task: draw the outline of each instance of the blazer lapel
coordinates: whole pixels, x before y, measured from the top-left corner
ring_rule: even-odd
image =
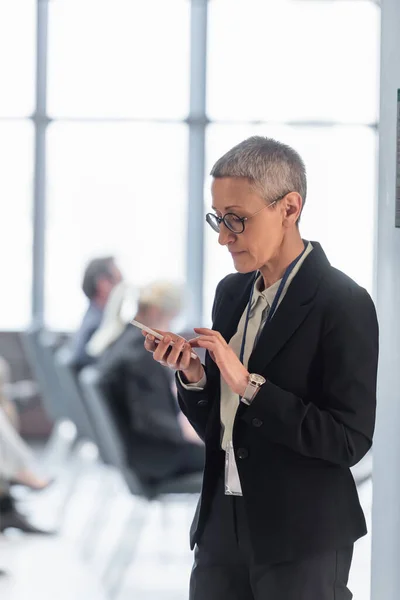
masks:
[[[271,321],[266,324],[250,357],[248,367],[249,372],[262,373],[277,353],[281,350],[305,319],[313,307],[315,296],[325,269],[329,267],[329,263],[319,244],[312,242],[314,249],[305,260],[289,287],[286,294]]]
[[[243,313],[248,303],[252,283],[254,279],[254,272],[240,276],[233,290],[229,290],[223,291],[219,303],[215,316],[213,327],[214,330],[219,331],[224,338],[228,343],[237,330],[238,324]],[[219,370],[207,352],[206,357],[207,372],[214,380],[214,376],[219,386]]]
[[[221,304],[216,316],[213,328],[221,333],[224,338],[228,343],[237,330],[240,319],[248,303],[252,286],[254,279],[254,272],[242,276],[239,284],[236,289],[227,293]]]

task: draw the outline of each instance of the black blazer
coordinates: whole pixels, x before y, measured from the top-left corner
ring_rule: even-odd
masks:
[[[277,562],[300,559],[313,553],[347,546],[366,533],[366,525],[350,468],[364,456],[371,446],[375,420],[378,347],[378,327],[375,309],[369,294],[348,277],[330,265],[320,245],[312,241],[314,248],[297,273],[272,320],[266,324],[249,360],[248,372],[262,374],[267,380],[250,406],[240,403],[234,424],[233,441],[253,549],[257,561]],[[220,373],[208,354],[205,363],[207,386],[203,392],[186,391],[178,382],[179,401],[182,409],[206,444],[206,463],[202,493],[191,532],[191,547],[200,539],[209,511],[216,484],[223,471],[224,455],[220,448]],[[213,329],[220,331],[227,341],[232,337],[248,301],[254,273],[229,275],[218,284],[213,309]]]

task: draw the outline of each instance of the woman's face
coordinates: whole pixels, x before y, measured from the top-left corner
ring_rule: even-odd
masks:
[[[216,178],[212,185],[213,209],[218,216],[222,217],[230,211],[240,217],[249,217],[258,211],[260,212],[245,222],[245,231],[240,234],[233,233],[221,222],[218,240],[220,244],[227,247],[232,256],[235,268],[239,273],[246,273],[259,269],[276,256],[283,241],[286,229],[286,217],[287,213],[285,199],[270,207],[266,207],[266,202],[253,188],[246,178]]]

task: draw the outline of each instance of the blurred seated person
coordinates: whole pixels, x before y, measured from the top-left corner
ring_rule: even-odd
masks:
[[[119,269],[116,265],[113,257],[94,258],[86,267],[83,278],[82,289],[89,301],[89,305],[73,342],[73,356],[72,363],[78,372],[85,366],[90,365],[93,361],[86,351],[86,345],[100,325],[105,307],[113,289],[123,278]]]
[[[33,455],[29,447],[14,428],[3,409],[0,406],[0,463],[3,480],[10,481],[27,487],[33,490],[42,490],[49,485],[50,480],[39,475],[38,469],[35,469]]]
[[[126,450],[127,459],[132,468],[142,481],[148,483],[156,483],[169,478],[202,471],[204,466],[204,451],[202,443],[193,429],[178,407],[173,380],[173,374],[158,364],[144,348],[142,331],[127,323],[119,338],[105,351],[98,363],[100,388],[108,401],[118,423]],[[134,319],[154,329],[170,330],[172,321],[176,318],[181,309],[181,289],[169,283],[157,282],[142,289],[139,294],[137,314]]]
[[[25,486],[33,490],[43,490],[50,484],[50,480],[40,475],[38,470],[35,466],[33,456],[30,449],[20,436],[17,430],[18,422],[18,414],[6,391],[10,384],[10,367],[4,359],[0,356],[0,533],[8,528],[15,528],[25,532],[41,534],[49,532],[39,529],[30,523],[17,509],[13,498],[10,493],[10,484],[14,483]]]
[[[135,314],[137,309],[137,291],[131,284],[125,281],[121,281],[112,289],[107,303],[104,309],[100,326],[93,335],[86,346],[86,351],[92,363],[97,362],[99,358],[123,333],[133,314]]]
[[[19,415],[15,405],[11,398],[9,393],[11,386],[11,371],[9,363],[0,355],[0,407],[4,412],[14,428],[14,429],[19,430]]]

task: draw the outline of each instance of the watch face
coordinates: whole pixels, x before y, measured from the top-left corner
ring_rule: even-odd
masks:
[[[251,383],[258,385],[263,385],[266,381],[266,380],[263,376],[256,374],[250,374],[249,379]]]

